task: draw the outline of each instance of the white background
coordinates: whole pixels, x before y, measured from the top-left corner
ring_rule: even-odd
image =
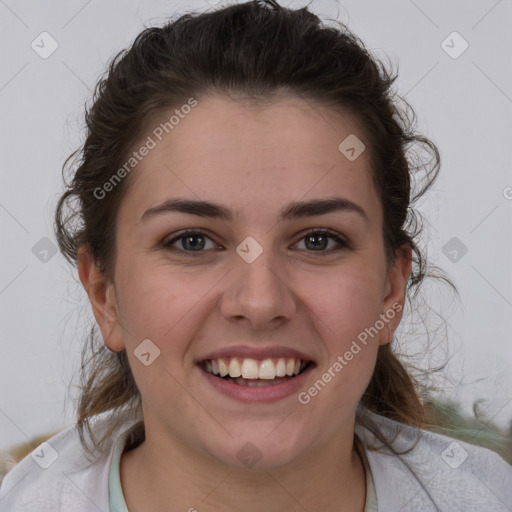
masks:
[[[433,347],[431,362],[442,362],[452,355],[441,382],[445,395],[461,402],[467,412],[475,399],[484,399],[484,411],[502,428],[512,420],[512,296],[511,229],[512,197],[511,147],[512,121],[512,4],[511,0],[453,1],[398,0],[386,1],[353,0],[344,2],[316,1],[309,7],[319,15],[335,16],[357,34],[377,56],[387,55],[399,69],[398,88],[418,114],[418,129],[438,144],[443,162],[440,177],[422,208],[427,218],[428,258],[447,272],[459,289],[461,300],[456,303],[441,285],[426,285],[423,297],[431,302],[434,311],[429,321]],[[161,25],[167,15],[211,7],[205,2],[179,1],[112,2],[88,1],[4,1],[0,2],[1,67],[0,72],[1,145],[0,225],[2,234],[0,276],[0,449],[73,423],[75,388],[69,385],[79,366],[81,348],[92,316],[89,303],[75,275],[59,252],[43,264],[31,250],[45,236],[54,242],[52,214],[62,189],[61,168],[66,157],[82,142],[83,105],[113,55],[130,44],[144,26]],[[60,46],[48,59],[42,59],[30,46],[43,30],[51,34]],[[446,53],[440,44],[455,30],[470,44],[467,50],[455,60]],[[468,253],[453,263],[441,249],[454,236],[466,245]],[[427,342],[424,334],[401,348],[410,351]],[[282,2],[282,6],[301,7],[305,2]],[[436,310],[448,321],[445,327],[437,321]]]

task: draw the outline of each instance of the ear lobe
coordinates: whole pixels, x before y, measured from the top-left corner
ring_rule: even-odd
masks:
[[[93,260],[89,247],[82,245],[78,251],[78,268],[80,281],[88,295],[92,307],[93,313],[102,333],[104,341],[108,348],[114,351],[122,350],[124,346],[120,324],[119,313],[115,292],[114,283],[102,272],[99,269]]]

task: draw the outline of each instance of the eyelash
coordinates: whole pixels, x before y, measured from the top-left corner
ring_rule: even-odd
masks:
[[[317,230],[313,229],[302,236],[298,241],[299,242],[305,238],[312,235],[322,235],[332,239],[338,243],[340,246],[329,250],[317,251],[305,251],[313,253],[316,252],[321,256],[327,256],[339,251],[342,249],[351,249],[351,245],[348,241],[337,235],[327,230]],[[186,256],[195,257],[195,254],[199,254],[205,252],[205,250],[195,251],[187,251],[183,249],[179,249],[175,247],[171,247],[173,243],[177,242],[187,236],[196,235],[200,235],[214,242],[206,233],[200,230],[191,230],[185,230],[181,232],[175,237],[170,240],[162,242],[162,246],[166,249],[175,252],[179,252]]]

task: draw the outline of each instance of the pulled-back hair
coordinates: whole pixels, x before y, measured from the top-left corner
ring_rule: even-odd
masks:
[[[211,12],[183,15],[159,27],[146,28],[138,35],[130,48],[122,51],[114,57],[105,76],[96,85],[91,106],[86,108],[86,140],[82,147],[69,156],[63,167],[63,173],[73,157],[80,157],[71,181],[57,204],[55,219],[56,236],[61,252],[71,264],[78,266],[78,249],[87,246],[98,268],[110,279],[114,278],[116,213],[133,177],[129,173],[104,196],[98,199],[98,191],[127,160],[132,151],[148,133],[148,128],[165,113],[186,104],[193,98],[199,101],[215,93],[262,103],[284,93],[330,109],[355,116],[363,132],[373,180],[383,211],[383,237],[388,265],[393,262],[398,249],[406,243],[412,250],[412,270],[407,286],[407,299],[411,305],[425,277],[432,275],[450,281],[428,264],[418,245],[418,238],[422,230],[421,215],[412,207],[432,184],[439,172],[440,160],[438,149],[432,141],[415,132],[416,119],[411,107],[392,87],[397,76],[387,69],[343,23],[327,25],[306,8],[295,10],[283,8],[274,1],[266,0],[233,5]],[[107,349],[93,324],[82,354],[82,383],[78,406],[78,425],[82,442],[84,429],[90,432],[91,420],[101,413],[109,413],[111,426],[95,444],[97,449],[128,414],[142,419],[141,399],[124,350],[113,352]],[[408,425],[429,428],[429,417],[424,402],[429,390],[412,374],[411,368],[395,354],[392,342],[379,347],[374,374],[360,402],[372,411]]]

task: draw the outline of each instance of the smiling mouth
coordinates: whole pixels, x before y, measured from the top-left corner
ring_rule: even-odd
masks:
[[[306,361],[295,358],[270,358],[259,360],[248,358],[225,357],[221,358],[204,360],[199,364],[203,370],[223,380],[244,386],[252,387],[269,386],[279,384],[292,379],[304,372],[307,369],[315,364],[311,361]]]

